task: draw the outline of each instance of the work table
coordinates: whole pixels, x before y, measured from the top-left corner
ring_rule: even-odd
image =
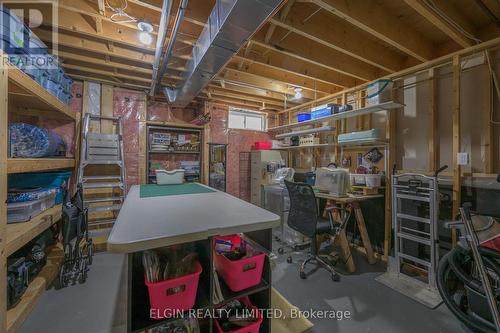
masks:
[[[280,225],[280,217],[268,211],[232,196],[203,185],[190,183],[184,187],[196,187],[202,191],[182,194],[173,187],[182,185],[167,185],[176,194],[147,197],[141,194],[141,186],[132,186],[125,200],[108,240],[108,249],[113,252],[126,253],[128,262],[127,285],[127,332],[142,332],[162,324],[170,319],[159,321],[151,318],[148,290],[145,284],[142,260],[142,251],[179,244],[190,243],[196,250],[202,269],[194,309],[203,310],[210,309],[244,296],[249,296],[254,305],[262,309],[269,309],[271,305],[271,293],[272,281],[270,260],[266,255],[261,283],[254,287],[237,292],[232,292],[221,279],[214,274],[213,236],[241,233],[254,242],[267,254],[272,250],[272,234],[271,229]],[[199,324],[202,332],[214,332],[214,318],[199,318]],[[270,332],[270,318],[264,318],[260,332]],[[221,295],[216,297],[215,278],[219,281]],[[155,191],[166,188],[155,187]]]
[[[248,232],[280,226],[280,217],[270,212],[223,192],[215,190],[209,193],[204,193],[140,198],[140,186],[136,185],[131,187],[108,239],[108,251],[128,253],[170,245],[207,239],[212,236],[229,234],[241,232]]]

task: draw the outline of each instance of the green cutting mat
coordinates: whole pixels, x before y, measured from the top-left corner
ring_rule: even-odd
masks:
[[[165,196],[191,194],[206,193],[215,192],[215,190],[210,189],[199,184],[193,183],[183,183],[185,184],[171,185],[165,185],[149,184],[140,186],[140,198],[156,197]]]

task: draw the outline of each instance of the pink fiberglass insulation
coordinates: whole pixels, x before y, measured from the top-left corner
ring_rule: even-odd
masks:
[[[122,117],[123,135],[125,162],[127,181],[128,187],[139,184],[139,122],[144,115],[146,107],[146,97],[144,93],[136,91],[119,88],[115,88],[113,92],[113,115]]]
[[[155,121],[176,123],[182,126],[183,123],[187,124],[196,117],[199,113],[197,109],[191,108],[187,108],[183,109],[179,108],[171,108],[168,104],[160,102],[152,102],[148,104],[147,110],[148,120]]]

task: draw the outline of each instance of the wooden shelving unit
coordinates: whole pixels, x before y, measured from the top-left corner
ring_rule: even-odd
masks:
[[[7,171],[9,174],[16,173],[37,172],[53,170],[62,169],[75,168],[75,158],[45,158],[35,159],[13,158],[9,158],[7,161]]]
[[[6,64],[0,72],[0,108],[5,111],[0,113],[0,167],[0,278],[6,279],[7,257],[29,242],[60,219],[62,212],[62,205],[57,205],[32,218],[30,221],[13,224],[7,224],[7,180],[8,174],[68,169],[76,168],[76,160],[72,158],[47,158],[35,159],[7,158],[9,116],[26,115],[50,119],[59,119],[65,122],[73,122],[75,126],[75,134],[79,133],[79,125],[80,113],[73,110],[47,91],[31,78],[16,67]],[[0,332],[16,332],[30,313],[45,288],[49,286],[57,275],[63,257],[61,249],[54,247],[48,254],[48,261],[38,276],[31,281],[28,288],[17,305],[8,311],[6,307],[7,289],[5,283],[0,284],[0,299],[5,300],[0,303]],[[0,55],[4,55],[0,50]]]
[[[47,263],[37,277],[29,284],[28,288],[17,305],[13,308],[7,311],[7,325],[6,332],[11,333],[16,332],[27,317],[42,294],[51,284],[57,276],[63,260],[63,252],[59,247],[54,247],[47,255]]]
[[[7,224],[6,230],[7,240],[5,249],[7,256],[9,256],[55,223],[61,218],[62,210],[62,205],[57,205],[32,218],[30,221],[11,224]]]
[[[271,131],[275,131],[287,129],[295,127],[300,127],[308,125],[311,125],[328,121],[339,120],[373,113],[381,111],[387,111],[403,107],[405,105],[392,101],[387,102],[372,106],[369,106],[353,110],[334,114],[329,116],[319,118],[298,123],[293,123],[270,128],[267,130]]]
[[[299,149],[316,148],[329,147],[333,147],[336,145],[334,144],[324,143],[326,144],[315,144],[311,145],[293,146],[285,147],[273,148],[270,150],[295,150]]]

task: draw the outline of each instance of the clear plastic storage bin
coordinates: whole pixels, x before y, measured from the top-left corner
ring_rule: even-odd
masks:
[[[25,222],[30,220],[37,215],[46,210],[54,206],[55,202],[56,192],[51,192],[46,196],[40,199],[32,201],[16,203],[11,203],[7,204],[7,223]]]

